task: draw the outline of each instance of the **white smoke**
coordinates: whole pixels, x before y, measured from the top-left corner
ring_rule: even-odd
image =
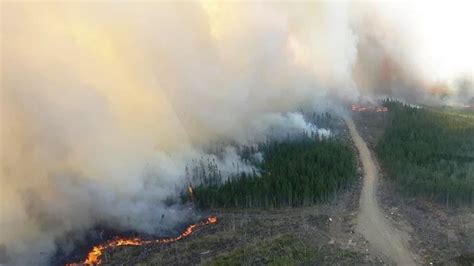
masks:
[[[47,264],[55,246],[55,240],[70,231],[86,230],[98,222],[120,228],[159,233],[192,216],[192,211],[164,206],[162,202],[184,184],[185,168],[190,161],[201,158],[214,158],[225,173],[230,174],[237,162],[248,172],[253,167],[242,162],[234,149],[226,147],[223,158],[205,153],[205,147],[217,141],[235,141],[243,144],[261,141],[269,137],[280,138],[306,131],[323,136],[331,134],[306,122],[295,110],[303,106],[315,108],[326,97],[352,100],[359,97],[359,87],[367,87],[368,91],[407,95],[421,87],[418,77],[410,74],[417,65],[409,60],[410,45],[399,45],[400,39],[381,34],[377,30],[387,25],[398,26],[398,20],[378,18],[376,26],[363,24],[371,9],[365,5],[342,3],[215,3],[206,1],[187,3],[120,2],[48,3],[2,2],[1,7],[1,170],[0,255],[5,252],[9,265]],[[380,88],[388,83],[390,89]],[[387,71],[380,73],[385,65]]]
[[[241,143],[251,143],[255,141],[259,142],[263,142],[268,139],[283,140],[289,137],[292,138],[301,136],[306,133],[308,136],[329,137],[330,135],[330,131],[326,129],[320,128],[313,124],[306,121],[301,113],[291,112],[284,114],[271,113],[263,115],[254,120],[250,127],[250,131],[247,135],[249,139],[242,139]]]

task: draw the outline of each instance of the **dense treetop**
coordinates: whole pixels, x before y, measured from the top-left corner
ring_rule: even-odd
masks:
[[[194,195],[197,204],[202,207],[275,207],[308,205],[322,200],[326,200],[339,190],[346,187],[355,176],[356,164],[354,153],[350,146],[332,137],[323,139],[306,135],[296,140],[272,141],[259,145],[257,150],[263,153],[264,160],[257,164],[258,172],[248,173],[241,173],[222,182],[216,168],[210,163],[206,169],[216,169],[208,172],[194,189]],[[242,154],[251,154],[250,148]]]
[[[394,101],[386,101],[384,104],[390,109],[390,122],[376,149],[382,164],[390,177],[398,183],[403,191],[411,195],[425,195],[437,200],[449,203],[454,202],[458,203],[463,202],[474,203],[474,114],[467,112],[456,112],[445,110],[426,108],[413,107]]]

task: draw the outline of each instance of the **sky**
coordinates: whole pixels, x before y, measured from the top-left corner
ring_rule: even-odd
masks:
[[[188,2],[23,2],[3,1],[1,5],[1,94],[0,179],[1,183],[0,246],[6,255],[2,259],[10,264],[23,265],[35,262],[46,264],[68,232],[83,232],[100,223],[127,230],[161,233],[196,215],[191,211],[163,205],[164,199],[176,192],[174,188],[185,183],[185,167],[193,158],[216,158],[220,168],[231,174],[236,163],[251,171],[230,145],[222,155],[209,154],[208,147],[214,142],[248,144],[275,137],[275,132],[295,132],[320,129],[305,120],[298,110],[305,108],[317,110],[340,107],[342,102],[389,96],[417,102],[463,104],[473,97],[473,21],[471,1],[341,2],[222,2],[210,1]],[[165,221],[158,220],[166,213]],[[440,99],[439,94],[449,95]]]

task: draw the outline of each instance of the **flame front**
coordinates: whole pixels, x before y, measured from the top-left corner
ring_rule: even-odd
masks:
[[[196,228],[206,225],[213,224],[217,223],[217,216],[210,216],[198,223],[190,225],[177,236],[173,238],[167,238],[146,240],[135,237],[132,238],[118,237],[95,246],[89,251],[86,258],[82,262],[78,263],[74,263],[66,264],[66,266],[83,265],[97,265],[102,263],[101,256],[105,250],[110,249],[121,246],[138,246],[150,244],[164,244],[174,242],[182,239],[192,234]]]

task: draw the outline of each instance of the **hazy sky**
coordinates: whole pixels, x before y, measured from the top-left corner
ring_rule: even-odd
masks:
[[[172,192],[172,187],[183,182],[185,164],[190,160],[204,155],[203,148],[212,141],[231,140],[243,143],[257,140],[276,127],[282,130],[300,130],[314,128],[293,111],[303,107],[320,108],[333,99],[355,100],[359,97],[383,94],[422,100],[435,85],[454,95],[457,89],[455,81],[463,77],[472,82],[462,98],[472,97],[473,56],[472,1],[373,3],[351,2],[275,3],[265,2],[243,3],[220,3],[212,1],[172,3],[158,2],[95,2],[19,3],[3,1],[1,5],[1,164],[0,175],[1,185],[0,244],[5,247],[11,263],[27,264],[38,260],[38,254],[44,251],[43,264],[56,247],[54,241],[70,230],[86,230],[98,222],[145,231],[157,231],[169,228],[188,215],[184,210],[166,208],[159,202]],[[219,163],[225,168],[240,160],[238,155],[230,149]],[[155,219],[163,213],[169,214],[165,223],[157,224]]]

